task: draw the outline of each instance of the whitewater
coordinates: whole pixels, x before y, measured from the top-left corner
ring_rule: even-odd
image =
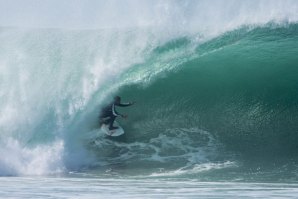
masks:
[[[25,3],[17,1],[0,1],[0,169],[1,197],[6,198],[200,198],[296,198],[298,190],[298,79],[298,2],[291,0],[213,1],[151,1],[76,1],[71,6],[69,2],[48,1],[42,2],[31,0]],[[116,110],[129,115],[127,119],[117,119],[125,131],[125,135],[115,138],[110,138],[99,132],[99,115],[101,108],[111,101],[115,95],[121,96],[124,101],[136,101],[136,105]]]

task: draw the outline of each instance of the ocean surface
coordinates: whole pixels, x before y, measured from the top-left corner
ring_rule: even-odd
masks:
[[[298,22],[298,17],[286,13],[281,19],[272,7],[271,17],[262,18],[258,15],[251,21],[243,20],[233,24],[223,23],[221,29],[210,26],[185,31],[183,27],[178,26],[175,30],[161,26],[84,29],[0,27],[0,198],[297,198],[298,192]],[[126,133],[118,138],[106,137],[99,129],[98,117],[101,108],[116,95],[122,96],[122,101],[136,101],[135,105],[117,110],[128,115],[127,119],[117,118]]]

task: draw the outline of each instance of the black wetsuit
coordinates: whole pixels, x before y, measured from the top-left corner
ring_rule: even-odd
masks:
[[[124,107],[132,105],[132,103],[122,103],[124,104],[117,102],[113,102],[103,108],[100,114],[100,123],[109,124],[109,126],[110,130],[113,126],[113,124],[117,116],[121,116],[121,114],[116,111],[115,106]]]

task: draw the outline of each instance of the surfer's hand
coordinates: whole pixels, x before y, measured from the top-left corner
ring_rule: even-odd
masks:
[[[122,115],[121,114],[122,118],[126,119],[127,117],[127,115]]]

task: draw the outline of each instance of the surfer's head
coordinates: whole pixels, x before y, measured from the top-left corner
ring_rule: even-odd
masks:
[[[121,99],[121,97],[117,96],[114,97],[114,102],[116,102],[120,103]]]

